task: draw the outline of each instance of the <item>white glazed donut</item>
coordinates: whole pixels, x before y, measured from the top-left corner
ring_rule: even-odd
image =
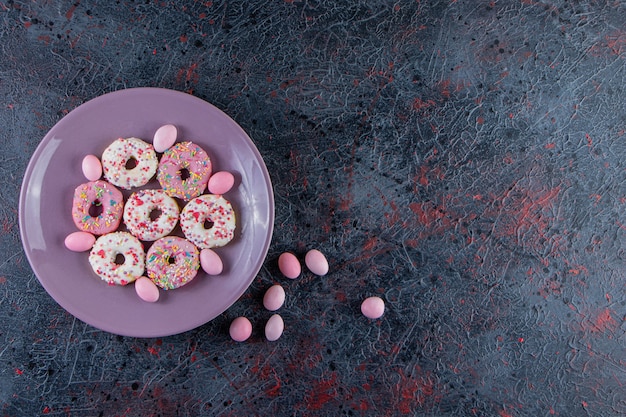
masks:
[[[182,210],[180,219],[181,227],[186,238],[200,248],[204,249],[224,246],[233,239],[236,225],[235,214],[230,203],[222,196],[210,194],[205,194],[191,200]],[[205,223],[209,224],[205,228]]]
[[[131,234],[126,232],[115,232],[100,236],[96,241],[90,252],[89,261],[94,272],[110,285],[125,285],[134,281],[142,275],[145,269],[145,253],[142,243],[135,237]],[[122,263],[117,259],[119,254],[124,258]]]
[[[146,241],[153,241],[169,234],[177,224],[179,216],[179,210],[178,205],[174,199],[166,194],[165,191],[157,189],[150,189],[136,192],[131,195],[125,204],[123,218],[128,230],[134,235],[140,239]],[[156,211],[160,212],[157,218],[152,221],[151,214]]]
[[[117,186],[125,189],[129,189],[147,184],[157,171],[158,161],[155,150],[152,145],[138,138],[119,138],[109,145],[102,154],[102,165],[105,177],[108,181]],[[136,164],[132,167],[126,167],[130,164]]]

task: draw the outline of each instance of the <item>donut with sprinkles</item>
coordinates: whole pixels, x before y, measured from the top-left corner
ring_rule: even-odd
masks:
[[[229,201],[220,195],[205,194],[195,198],[186,204],[181,213],[180,222],[182,230],[186,238],[200,248],[205,249],[224,246],[233,239],[236,226],[236,222],[235,213]]]
[[[84,183],[75,188],[72,209],[72,217],[75,224],[79,230],[97,235],[113,232],[117,229],[121,221],[124,204],[122,194],[114,185],[102,180],[98,180]]]
[[[135,192],[128,199],[124,208],[123,220],[129,231],[138,238],[145,241],[152,241],[165,236],[172,232],[178,221],[179,217],[179,208],[176,201],[162,190],[154,189],[148,189]]]
[[[146,264],[147,276],[159,287],[165,290],[175,289],[187,284],[196,276],[200,266],[199,259],[199,252],[195,245],[183,238],[176,236],[168,236],[156,240],[150,248],[146,256]]]
[[[91,250],[89,257],[89,262],[93,270],[99,277],[110,285],[125,285],[133,281],[142,276],[145,270],[145,253],[143,245],[138,239],[128,232],[116,232],[103,235],[98,238]]]
[[[124,189],[129,189],[142,186],[148,183],[154,176],[157,170],[158,165],[158,161],[156,153],[152,145],[138,138],[130,137],[132,138],[120,138],[111,143],[104,151],[101,160],[105,178],[114,185]]]
[[[166,150],[161,158],[158,166],[157,179],[163,189],[168,195],[188,201],[202,194],[206,188],[210,176],[212,171],[212,165],[211,160],[206,152],[198,145],[189,141],[178,143]]]

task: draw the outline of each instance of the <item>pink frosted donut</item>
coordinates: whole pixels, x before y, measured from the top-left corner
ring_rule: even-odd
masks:
[[[147,275],[157,286],[166,290],[178,288],[190,282],[197,274],[199,267],[199,253],[197,248],[190,242],[185,239],[175,236],[169,236],[157,239],[147,252],[146,263]]]
[[[187,201],[203,193],[206,187],[212,171],[212,164],[210,159],[206,152],[200,147],[192,142],[180,142],[171,147],[164,152],[158,167],[157,178],[162,188],[168,195],[182,199]]]
[[[110,285],[125,285],[134,281],[142,275],[145,269],[145,253],[142,243],[135,237],[129,233],[125,232],[114,232],[99,237],[92,248],[89,257],[89,261],[94,272]]]
[[[97,235],[108,233],[115,231],[118,227],[122,218],[123,206],[124,206],[122,193],[114,186],[103,180],[98,180],[81,184],[75,189],[74,194],[72,212],[72,217],[75,224],[79,230]]]
[[[235,214],[230,203],[223,196],[206,194],[195,198],[189,202],[183,209],[181,213],[180,220],[181,227],[186,238],[200,248],[204,249],[223,246],[232,240],[236,226],[236,221]]]
[[[138,138],[119,138],[109,145],[102,154],[102,165],[105,178],[113,184],[124,189],[129,189],[147,184],[156,172],[158,164],[156,153],[152,145]]]
[[[125,204],[123,218],[125,224],[131,233],[140,239],[146,241],[153,241],[169,234],[177,224],[179,216],[179,210],[178,205],[174,199],[166,194],[163,190],[151,189],[137,191],[130,196]],[[153,219],[152,217],[154,212],[160,212],[157,217]]]

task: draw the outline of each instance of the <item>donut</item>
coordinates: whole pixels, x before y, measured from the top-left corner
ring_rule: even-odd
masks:
[[[134,281],[142,275],[145,269],[145,255],[143,245],[138,239],[128,232],[115,232],[100,236],[96,241],[89,255],[89,261],[94,272],[110,285],[125,285]]]
[[[206,152],[196,144],[192,142],[179,142],[165,151],[158,166],[157,178],[162,188],[169,195],[187,201],[202,194],[207,185],[210,176],[212,171],[212,164],[210,159]]]
[[[155,241],[148,251],[146,258],[146,265],[147,275],[157,286],[166,290],[178,288],[190,282],[197,274],[199,267],[199,253],[197,248],[190,242],[183,238],[176,236],[166,236]]]
[[[129,197],[125,205],[123,216],[124,222],[130,233],[142,240],[147,241],[153,241],[169,234],[177,224],[179,216],[179,210],[178,205],[174,199],[166,194],[163,190],[153,189],[137,191]],[[154,214],[160,212],[155,219],[152,218]]]
[[[79,230],[97,235],[108,233],[115,231],[118,227],[122,218],[123,206],[124,206],[122,193],[113,185],[103,180],[98,180],[84,183],[75,188],[73,200],[72,213],[72,217],[75,224]]]
[[[130,137],[132,138],[120,138],[111,143],[104,151],[101,159],[104,175],[107,180],[118,187],[125,189],[129,189],[147,184],[155,174],[158,166],[158,161],[155,150],[152,145],[138,138]]]
[[[204,249],[224,246],[233,239],[236,225],[235,214],[230,203],[223,196],[210,194],[205,194],[193,199],[185,205],[181,213],[180,222],[182,230],[186,238],[200,248]]]

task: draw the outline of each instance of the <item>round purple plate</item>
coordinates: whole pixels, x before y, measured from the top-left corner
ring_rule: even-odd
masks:
[[[120,335],[139,337],[157,337],[177,334],[197,327],[213,319],[228,309],[248,288],[263,264],[272,236],[274,216],[274,200],[270,177],[260,154],[246,133],[224,113],[212,105],[191,95],[171,90],[152,88],[135,88],[109,93],[82,104],[57,123],[46,135],[31,158],[24,177],[19,204],[19,222],[22,241],[28,259],[38,279],[49,294],[66,310],[81,320],[97,328]],[[237,229],[234,239],[227,245],[216,250],[224,262],[224,273],[211,277],[200,271],[192,282],[176,290],[162,291],[158,303],[148,303],[138,299],[132,283],[124,287],[109,286],[92,272],[87,253],[75,253],[65,249],[64,240],[68,234],[77,230],[71,218],[73,189],[85,181],[81,168],[82,159],[88,154],[100,156],[105,148],[118,137],[139,137],[151,143],[155,131],[164,124],[175,124],[178,129],[178,140],[190,140],[202,146],[212,159],[214,171],[227,170],[236,177],[235,187],[224,196],[232,203],[237,216]],[[147,188],[158,188],[158,183],[153,180]]]

